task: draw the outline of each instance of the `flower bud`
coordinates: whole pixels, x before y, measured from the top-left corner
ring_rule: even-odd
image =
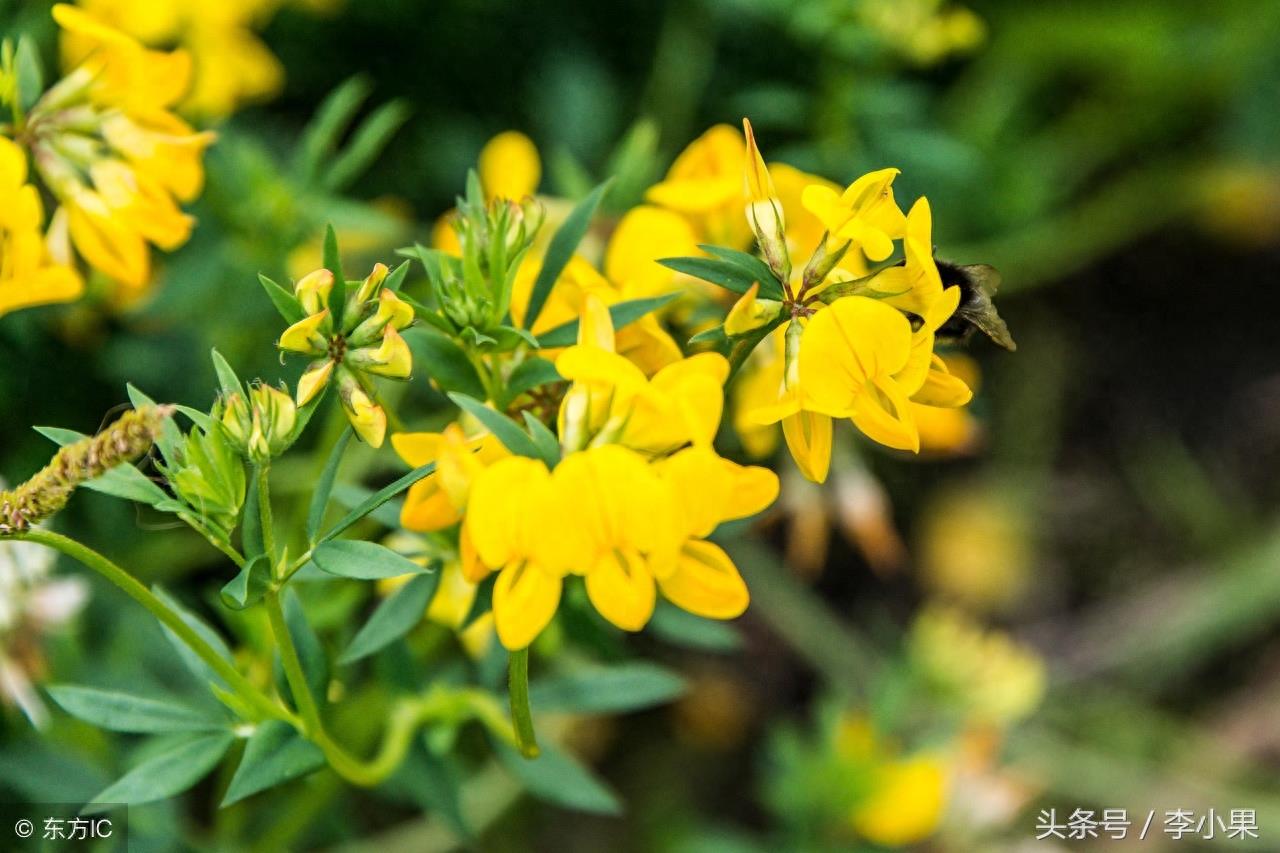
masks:
[[[341,374],[339,388],[341,403],[350,423],[362,440],[375,448],[381,447],[384,441],[387,427],[387,417],[383,408],[372,400],[349,371],[343,370]]]
[[[775,300],[766,300],[758,299],[759,283],[753,283],[746,293],[738,300],[730,311],[723,325],[725,334],[731,336],[742,335],[766,325],[775,320],[784,308],[783,304]]]
[[[393,326],[387,326],[384,331],[382,343],[378,348],[364,348],[352,351],[348,357],[348,363],[353,367],[375,375],[398,379],[408,379],[412,371],[412,354],[405,340]]]
[[[329,319],[328,308],[317,313],[309,316],[289,327],[282,335],[278,344],[280,349],[305,354],[324,354],[329,346],[323,330]]]
[[[785,225],[782,204],[767,167],[758,149],[751,124],[745,117],[743,122],[747,145],[747,150],[744,174],[744,187],[747,200],[746,216],[766,262],[779,281],[786,282],[790,279],[791,265],[785,237]]]
[[[357,326],[348,339],[353,346],[362,346],[376,340],[387,326],[400,331],[413,323],[414,317],[414,308],[392,291],[383,289],[378,298],[378,304],[376,312]]]
[[[328,303],[334,280],[332,272],[327,269],[318,269],[306,275],[295,284],[295,294],[302,306],[304,311],[308,316],[316,314],[324,310]]]
[[[247,445],[251,426],[251,410],[243,395],[237,392],[219,400],[215,407],[215,417],[222,423],[228,435],[242,452]]]
[[[803,273],[801,290],[804,291],[812,288],[823,282],[841,261],[853,243],[848,239],[833,249],[828,245],[828,234],[824,234],[823,238],[819,243],[817,248],[806,265]]]
[[[305,406],[326,386],[334,371],[334,362],[328,358],[321,361],[313,362],[299,379],[296,391],[297,405]]]

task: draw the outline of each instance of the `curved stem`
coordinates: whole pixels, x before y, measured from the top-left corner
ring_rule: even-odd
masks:
[[[509,690],[512,719],[520,752],[526,758],[536,758],[540,752],[536,739],[530,707],[529,692],[528,665],[529,651],[527,647],[510,653],[509,666]]]
[[[199,533],[214,547],[235,564],[239,568],[243,569],[245,565],[245,559],[233,547],[226,542],[219,539],[197,518],[187,513],[179,513],[179,518],[185,522],[194,530]]]
[[[174,610],[134,577],[101,554],[74,540],[51,531],[36,529],[14,535],[10,538],[42,544],[76,560],[106,578],[148,610],[223,679],[242,700],[266,717],[294,723],[293,715],[265,695],[253,685],[227,660],[215,650]]]

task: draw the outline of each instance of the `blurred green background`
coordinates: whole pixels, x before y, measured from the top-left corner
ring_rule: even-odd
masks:
[[[162,262],[155,294],[125,311],[94,302],[38,309],[0,318],[0,471],[11,483],[32,473],[51,450],[32,423],[93,431],[134,382],[153,397],[206,407],[217,386],[206,356],[211,345],[270,379],[287,375],[274,353],[277,323],[255,279],[259,271],[282,281],[316,264],[323,222],[336,221],[352,256],[391,260],[393,247],[426,240],[488,138],[505,128],[525,131],[543,153],[545,195],[578,198],[617,163],[618,146],[642,119],[658,131],[634,187],[659,179],[675,154],[710,125],[750,116],[766,156],[844,182],[875,167],[900,166],[899,198],[930,197],[939,258],[997,266],[1004,278],[998,304],[1020,346],[1012,355],[978,340],[970,351],[982,374],[976,439],[964,450],[917,460],[850,446],[844,476],[820,490],[784,473],[784,498],[764,534],[739,559],[755,594],[752,610],[731,630],[690,649],[644,634],[627,645],[684,673],[691,689],[675,704],[581,727],[580,744],[627,806],[623,816],[591,816],[516,797],[501,777],[481,778],[467,801],[484,850],[719,850],[866,849],[807,823],[803,780],[792,786],[778,743],[780,729],[813,729],[827,708],[900,658],[903,633],[924,601],[950,601],[1007,630],[1045,657],[1051,686],[1035,718],[1009,735],[997,768],[956,788],[1005,792],[1004,811],[956,796],[941,830],[918,850],[1033,850],[1039,809],[1164,809],[1257,808],[1264,850],[1280,839],[1280,559],[1280,351],[1274,334],[1280,249],[1280,3],[1100,0],[1046,4],[972,0],[976,24],[944,23],[959,7],[920,0],[621,2],[370,1],[272,6],[254,24],[286,72],[279,96],[220,121],[192,241]],[[322,778],[289,811],[216,813],[208,792],[134,812],[143,849],[321,848],[365,837],[385,851],[449,847],[413,799],[344,793]],[[90,605],[73,627],[48,639],[36,669],[48,681],[179,680],[157,630],[113,591],[94,584]],[[0,784],[11,798],[69,800],[90,795],[111,777],[129,743],[59,718],[42,737],[15,711],[0,716]],[[189,532],[167,531],[130,506],[85,492],[58,524],[199,601],[225,582],[225,568]],[[356,75],[367,89],[361,119],[390,103],[407,117],[382,150],[338,180],[309,170],[300,142],[328,94]],[[2,32],[37,35],[50,68],[58,54],[45,3],[0,2]],[[439,398],[417,385],[408,403],[428,407]],[[1178,842],[1176,850],[1232,844],[1221,840]],[[384,453],[369,464],[390,472],[396,463]]]

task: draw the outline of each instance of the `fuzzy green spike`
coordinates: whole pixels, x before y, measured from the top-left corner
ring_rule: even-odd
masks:
[[[119,465],[131,462],[147,452],[159,435],[163,422],[175,411],[171,405],[145,407],[126,413],[98,435],[81,440],[60,449],[48,465],[24,483],[11,491],[0,491],[0,536],[24,531],[54,515],[64,507],[77,487],[104,474]]]

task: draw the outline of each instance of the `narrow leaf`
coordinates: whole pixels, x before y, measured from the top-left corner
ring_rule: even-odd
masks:
[[[193,708],[171,698],[148,698],[111,690],[69,685],[58,685],[47,688],[50,696],[65,711],[75,717],[107,730],[131,733],[148,733],[221,730],[227,728],[227,720]]]
[[[420,574],[428,570],[390,549],[376,543],[356,540],[338,540],[324,542],[315,549],[313,560],[320,569],[335,576],[363,580],[374,580],[398,577],[408,574]]]
[[[438,587],[441,573],[436,571],[412,579],[379,605],[369,620],[360,630],[338,660],[339,665],[346,665],[375,653],[406,634],[424,619],[426,610]]]
[[[542,266],[536,279],[530,296],[523,323],[525,329],[531,329],[537,320],[554,285],[569,262],[589,227],[594,214],[611,182],[607,181],[596,187],[582,202],[576,206],[552,238],[544,257]]]
[[[191,787],[217,765],[235,739],[230,732],[199,735],[183,741],[143,762],[95,797],[85,809],[83,813],[93,813],[115,804],[138,805],[172,797]]]
[[[531,688],[531,702],[536,712],[564,712],[590,714],[623,713],[662,705],[680,696],[686,691],[686,684],[680,676],[662,667],[647,663],[631,663],[610,667],[604,667],[540,681]]]
[[[507,403],[532,389],[547,384],[564,381],[551,361],[540,357],[531,357],[520,363],[511,374],[506,384]]]
[[[561,449],[557,438],[544,423],[526,410],[522,414],[530,435],[541,459],[552,469],[558,464],[561,458]]]
[[[544,746],[539,757],[535,759],[526,759],[505,743],[495,742],[494,747],[500,762],[533,795],[548,802],[567,808],[596,814],[617,815],[622,812],[622,805],[616,794],[602,781],[573,757],[549,745]]]
[[[677,292],[657,296],[620,302],[610,306],[609,310],[615,330],[619,330],[646,315],[662,308],[678,298],[681,294]],[[547,348],[570,346],[576,342],[578,333],[578,321],[576,319],[541,334],[538,339],[541,346]]]
[[[258,279],[275,307],[287,324],[292,325],[305,318],[305,312],[296,297],[274,281],[263,274],[259,274]]]
[[[322,163],[337,147],[338,141],[368,95],[371,87],[365,78],[357,76],[347,80],[324,99],[314,119],[307,125],[298,149],[300,153],[296,165],[296,171],[303,184],[309,184],[318,173]]]
[[[325,764],[324,755],[318,747],[299,736],[292,726],[277,720],[269,720],[259,725],[247,742],[242,759],[222,801],[221,807],[225,808],[253,795],[317,770]]]
[[[455,392],[448,395],[453,402],[476,418],[513,454],[534,458],[540,458],[540,454],[532,439],[513,421],[505,415],[485,405],[476,399]]]
[[[404,101],[392,101],[378,108],[354,133],[352,140],[338,156],[322,180],[323,187],[331,191],[342,190],[368,169],[389,142],[391,138],[409,117],[411,110]]]
[[[761,297],[775,300],[783,298],[783,290],[769,266],[761,259],[754,255],[738,250],[720,246],[700,244],[699,248],[736,267],[753,280],[759,282],[760,286],[759,292]]]
[[[393,498],[417,482],[432,474],[435,469],[435,463],[430,463],[412,471],[375,493],[355,507],[319,538],[321,543],[331,540]]]
[[[343,455],[353,435],[353,430],[349,425],[343,432],[334,446],[313,492],[309,509],[306,528],[308,541],[315,542],[327,508],[338,470],[341,464]]]
[[[484,386],[475,368],[459,345],[453,340],[433,328],[423,326],[409,330],[404,337],[414,355],[414,363],[428,374],[444,393],[458,392],[482,399],[485,395]]]

